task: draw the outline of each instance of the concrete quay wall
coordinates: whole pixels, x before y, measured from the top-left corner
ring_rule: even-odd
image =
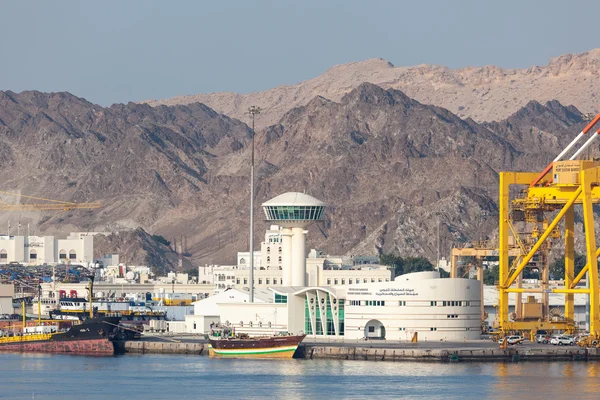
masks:
[[[517,346],[502,349],[489,347],[485,348],[451,347],[441,348],[373,347],[350,345],[319,345],[301,344],[295,354],[294,358],[384,361],[447,362],[505,362],[528,361],[575,361],[600,360],[600,349],[594,348],[583,348],[571,346],[546,346],[542,348],[532,348]],[[208,355],[208,344],[191,341],[174,342],[167,341],[126,341],[125,346],[126,351],[133,354],[173,354]]]
[[[127,341],[125,344],[125,348],[127,352],[145,354],[149,353],[160,354],[191,354],[200,355],[207,354],[208,351],[205,352],[205,345],[201,343],[193,343],[167,342],[163,341],[159,342],[139,341]]]
[[[439,349],[409,349],[387,348],[345,347],[323,346],[307,346],[299,348],[300,358],[317,359],[336,359],[357,360],[390,361],[447,362],[469,361],[482,362],[548,361],[573,361],[600,360],[600,349],[592,348],[567,347],[537,348],[530,349],[517,347],[503,349],[492,349],[488,348],[468,349],[451,348]]]

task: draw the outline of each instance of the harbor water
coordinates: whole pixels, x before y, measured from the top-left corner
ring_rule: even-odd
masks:
[[[516,399],[520,398],[537,399],[562,398],[597,399],[600,392],[600,362],[498,363],[400,363],[338,360],[249,360],[215,359],[197,356],[145,355],[130,355],[111,357],[91,357],[62,355],[0,354],[0,399],[174,399],[231,399],[250,398],[323,399],[411,398],[434,399]]]

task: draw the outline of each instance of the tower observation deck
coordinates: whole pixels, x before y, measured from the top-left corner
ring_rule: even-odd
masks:
[[[323,219],[326,204],[311,196],[296,192],[289,192],[278,196],[262,204],[267,221],[280,225],[282,229],[282,245],[283,249],[282,268],[283,286],[306,286],[306,251],[305,242],[306,228],[312,223]]]

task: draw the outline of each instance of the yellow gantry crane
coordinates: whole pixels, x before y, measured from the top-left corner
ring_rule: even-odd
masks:
[[[498,325],[502,331],[529,331],[533,333],[538,330],[574,330],[574,295],[577,293],[589,296],[590,312],[590,336],[598,341],[600,337],[600,291],[598,277],[598,258],[600,251],[597,247],[594,226],[593,204],[600,203],[600,161],[578,160],[578,158],[600,134],[600,130],[596,132],[590,133],[592,129],[600,120],[600,113],[586,127],[541,173],[531,172],[500,172],[499,231],[499,284]],[[564,237],[565,253],[565,269],[564,286],[551,288],[546,284],[539,288],[524,288],[519,285],[513,286],[521,277],[523,271],[535,257],[550,247],[550,239]],[[510,320],[508,298],[510,293],[541,293],[545,298],[551,293],[560,293],[565,295],[565,308],[564,319],[552,318],[547,314],[536,320]],[[509,266],[509,246],[512,224],[515,220],[531,226],[534,240],[524,253],[513,266]],[[587,264],[579,274],[575,277],[574,264],[574,211],[577,206],[582,206]],[[511,200],[511,186],[526,187],[522,196]],[[589,133],[589,137],[579,149],[575,151],[568,160],[563,160],[581,139]],[[587,273],[589,288],[576,286]],[[545,217],[546,214],[555,215],[550,223]],[[518,234],[512,232],[513,238],[518,240]]]
[[[10,204],[0,199],[0,211],[26,211],[49,210],[59,210],[68,211],[74,209],[95,209],[101,207],[101,203],[97,202],[89,203],[78,203],[54,200],[38,197],[24,195],[1,191],[0,190],[0,195],[5,195],[19,198],[23,198],[47,202],[45,203],[19,204]]]

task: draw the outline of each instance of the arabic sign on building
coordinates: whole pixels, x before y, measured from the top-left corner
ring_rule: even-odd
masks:
[[[376,296],[418,296],[418,293],[412,288],[379,288],[375,293]],[[372,295],[372,291],[368,288],[348,288],[348,295]]]

